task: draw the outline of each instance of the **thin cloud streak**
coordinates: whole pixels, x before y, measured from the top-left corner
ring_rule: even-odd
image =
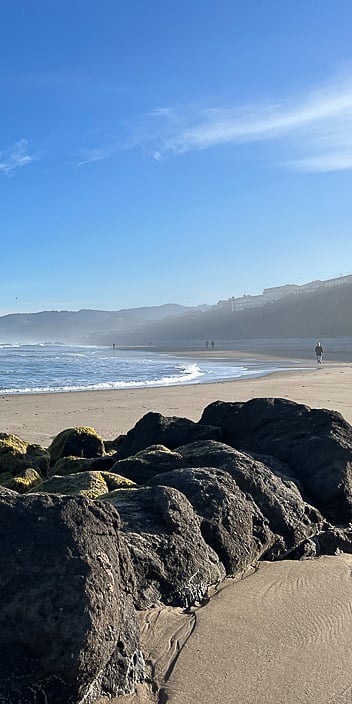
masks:
[[[73,168],[80,168],[89,164],[96,162],[104,161],[111,158],[115,154],[118,149],[118,145],[117,141],[111,144],[100,147],[90,148],[83,149],[80,156],[77,160],[72,163]]]
[[[249,105],[232,108],[213,108],[181,115],[180,111],[173,111],[169,108],[159,108],[144,116],[142,122],[135,131],[133,145],[145,148],[154,159],[160,160],[168,155],[184,154],[193,151],[206,149],[223,145],[235,145],[273,140],[284,142],[296,151],[305,151],[298,158],[283,162],[286,167],[308,171],[338,170],[351,168],[350,159],[343,155],[343,151],[348,147],[351,154],[352,132],[352,79],[337,79],[327,84],[313,89],[307,94],[288,100],[266,105]]]
[[[17,169],[21,168],[30,164],[38,159],[38,155],[28,153],[29,141],[26,139],[21,139],[10,147],[0,152],[0,173],[2,173],[9,177],[11,177]]]

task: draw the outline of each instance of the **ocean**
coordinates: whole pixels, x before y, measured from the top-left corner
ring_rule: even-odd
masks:
[[[262,376],[276,371],[302,367],[298,362],[272,363],[243,358],[235,363],[227,359],[211,358],[193,359],[165,354],[159,354],[147,351],[114,350],[106,347],[69,346],[46,344],[16,345],[0,344],[0,394],[18,394],[110,390],[195,384]]]

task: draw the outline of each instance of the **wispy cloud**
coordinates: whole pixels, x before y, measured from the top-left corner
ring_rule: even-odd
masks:
[[[111,158],[119,149],[119,140],[115,137],[109,137],[109,141],[100,146],[89,147],[87,148],[82,148],[80,154],[74,158],[71,165],[75,168],[79,168],[92,163],[106,160]]]
[[[169,155],[183,154],[197,150],[203,150],[223,145],[235,145],[273,140],[283,143],[292,153],[292,159],[282,159],[285,167],[307,171],[328,171],[352,168],[352,78],[340,78],[312,88],[307,93],[273,102],[209,108],[198,110],[173,110],[169,108],[159,108],[143,116],[132,137],[132,146],[142,146],[157,161]]]
[[[28,165],[39,158],[38,154],[29,154],[29,141],[26,139],[21,139],[9,147],[4,150],[0,151],[0,173],[2,173],[9,177],[13,175],[16,170]]]

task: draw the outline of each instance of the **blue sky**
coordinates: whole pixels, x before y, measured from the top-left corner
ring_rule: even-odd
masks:
[[[2,0],[0,11],[2,38],[0,50],[0,195],[1,241],[0,314],[55,309],[103,308],[110,309],[176,302],[192,306],[246,293],[259,293],[266,287],[352,273],[352,5],[350,0],[242,0]]]

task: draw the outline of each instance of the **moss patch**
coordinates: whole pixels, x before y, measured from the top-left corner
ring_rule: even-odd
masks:
[[[100,472],[94,471],[89,471],[63,476],[53,476],[46,480],[32,490],[35,493],[51,493],[65,495],[81,495],[91,499],[94,499],[108,492],[108,486]]]
[[[16,491],[22,495],[38,485],[42,483],[42,477],[35,469],[31,468],[27,468],[17,475],[13,476],[9,473],[4,473],[0,475],[0,485],[12,490]]]
[[[59,433],[53,440],[48,449],[52,466],[60,459],[64,457],[74,456],[78,458],[90,458],[104,456],[104,444],[102,439],[93,428],[81,426],[82,427],[69,428]]]

